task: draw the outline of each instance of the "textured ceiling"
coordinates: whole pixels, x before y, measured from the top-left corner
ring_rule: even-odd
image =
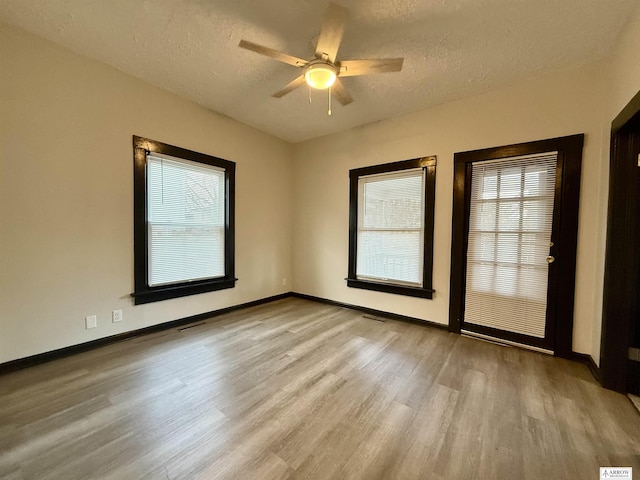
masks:
[[[332,117],[326,116],[327,92],[314,91],[309,105],[307,88],[301,88],[278,100],[270,96],[299,74],[300,70],[237,47],[242,38],[303,58],[311,58],[327,1],[321,0],[0,0],[0,19],[103,62],[227,116],[294,143],[417,110],[550,71],[572,67],[606,56],[639,0],[336,0],[352,12],[337,59],[405,57],[403,72],[344,78],[343,83],[356,101],[344,107],[334,101]]]

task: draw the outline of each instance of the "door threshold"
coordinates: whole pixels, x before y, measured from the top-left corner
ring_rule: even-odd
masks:
[[[466,330],[461,330],[461,334],[467,337],[486,341],[500,345],[505,346],[511,346],[525,349],[553,356],[554,352],[550,350],[507,340],[478,333]]]

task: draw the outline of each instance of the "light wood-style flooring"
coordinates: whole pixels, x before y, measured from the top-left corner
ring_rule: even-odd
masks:
[[[0,377],[0,479],[219,479],[250,480],[291,479],[590,480],[599,478],[599,466],[633,466],[635,475],[640,476],[640,416],[625,396],[600,388],[584,365],[510,347],[503,347],[415,324],[368,319],[358,312],[290,297],[266,305],[229,313],[183,331],[175,329],[138,337]]]

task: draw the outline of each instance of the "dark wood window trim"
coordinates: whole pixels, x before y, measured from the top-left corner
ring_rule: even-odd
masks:
[[[423,298],[432,299],[434,291],[432,287],[434,217],[436,161],[435,156],[424,157],[349,170],[350,183],[349,226],[349,260],[347,286],[362,289]],[[358,209],[358,181],[360,177],[377,174],[395,172],[418,168],[425,169],[424,228],[423,272],[422,287],[405,286],[401,285],[358,279],[356,273],[357,247]]]
[[[135,290],[133,294],[135,304],[141,304],[224,289],[235,287],[234,245],[235,215],[235,162],[230,161],[133,135],[134,161],[134,276]],[[223,168],[225,172],[225,275],[220,278],[202,280],[164,286],[150,287],[148,281],[148,241],[146,193],[146,170],[147,156],[149,152],[161,154]]]
[[[569,136],[459,153],[454,154],[454,176],[453,209],[449,330],[460,334],[461,323],[464,313],[464,301],[468,226],[469,196],[464,193],[470,190],[471,177],[469,171],[472,162],[542,153],[552,151],[558,151],[558,175],[556,181],[556,204],[558,224],[553,226],[558,229],[560,242],[556,246],[558,254],[563,256],[563,260],[559,265],[557,286],[550,286],[556,290],[558,308],[555,312],[551,312],[552,318],[561,320],[552,322],[553,349],[556,356],[570,358],[574,355],[572,349],[578,216],[579,197],[584,134]],[[519,341],[515,334],[513,341]]]

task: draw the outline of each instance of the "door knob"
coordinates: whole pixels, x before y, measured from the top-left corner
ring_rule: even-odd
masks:
[[[551,264],[552,263],[555,261],[555,257],[550,255],[546,258],[547,263]]]

